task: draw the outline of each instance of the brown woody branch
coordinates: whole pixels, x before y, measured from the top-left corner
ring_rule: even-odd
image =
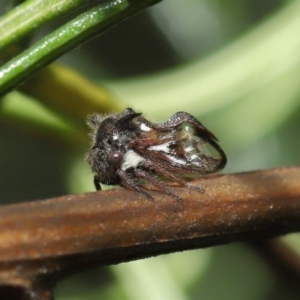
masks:
[[[0,208],[0,293],[10,293],[10,299],[51,299],[51,288],[58,280],[67,275],[97,266],[99,267],[182,250],[207,247],[227,243],[272,237],[300,230],[300,167],[294,167],[263,171],[215,176],[194,182],[204,189],[204,193],[177,187],[176,192],[185,200],[181,203],[160,193],[152,193],[155,201],[150,201],[141,194],[127,191],[121,188],[113,190],[66,196],[48,200],[5,206]]]

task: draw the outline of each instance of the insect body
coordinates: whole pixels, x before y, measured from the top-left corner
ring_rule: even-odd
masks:
[[[166,123],[155,124],[150,122],[129,107],[121,113],[104,118],[99,115],[89,116],[88,123],[93,129],[93,145],[87,156],[87,160],[95,174],[94,183],[97,190],[101,189],[100,184],[118,184],[126,188],[140,192],[152,199],[151,195],[144,190],[158,190],[181,201],[182,199],[171,190],[168,185],[186,186],[191,188],[198,189],[190,185],[189,181],[220,170],[226,165],[226,155],[217,143],[216,137],[210,132],[196,119],[191,115],[185,112],[176,112]]]

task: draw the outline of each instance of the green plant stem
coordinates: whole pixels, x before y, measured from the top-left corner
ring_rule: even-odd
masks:
[[[17,41],[29,33],[45,24],[46,23],[66,14],[75,9],[93,2],[98,2],[95,0],[51,0],[47,1],[43,0],[31,0],[23,3],[0,18],[0,50]]]
[[[159,2],[156,0],[115,0],[98,5],[91,9],[83,13],[41,40],[28,49],[5,64],[0,69],[0,97],[45,66],[66,52],[92,37],[102,33],[106,30],[150,5]]]

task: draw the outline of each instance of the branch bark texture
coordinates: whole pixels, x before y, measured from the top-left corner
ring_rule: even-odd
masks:
[[[25,292],[24,297],[15,299],[51,299],[49,288],[61,278],[79,271],[157,255],[190,249],[207,247],[226,243],[272,237],[300,230],[300,167],[286,168],[215,176],[195,181],[195,185],[200,186],[204,189],[204,193],[182,188],[176,188],[176,192],[184,199],[182,203],[160,193],[153,192],[154,201],[149,201],[144,195],[121,189],[66,196],[47,200],[0,207],[0,289],[9,287],[22,288]]]

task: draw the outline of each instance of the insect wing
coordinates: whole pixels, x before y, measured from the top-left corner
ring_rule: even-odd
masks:
[[[196,130],[192,124],[188,123],[184,123],[177,128],[168,131],[156,132],[156,138],[152,140],[152,145],[147,150],[147,157],[155,163],[168,170],[168,172],[176,172],[177,175],[181,177],[196,177],[216,172],[223,168],[226,163],[226,157],[223,151],[215,141],[209,134],[205,134],[205,131]]]

